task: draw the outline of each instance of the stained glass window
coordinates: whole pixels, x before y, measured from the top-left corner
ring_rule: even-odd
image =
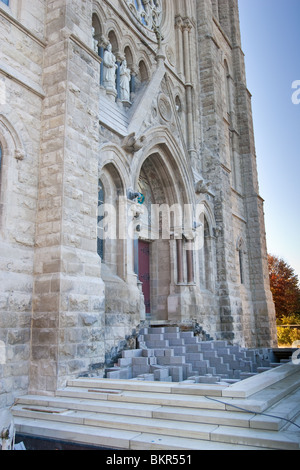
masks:
[[[158,27],[160,25],[162,17],[162,0],[125,0],[125,1],[133,14],[144,26],[150,29],[154,29],[154,27]]]

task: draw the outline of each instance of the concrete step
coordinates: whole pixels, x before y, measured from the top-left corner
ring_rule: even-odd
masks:
[[[18,433],[26,433],[24,426],[26,420],[29,426],[31,422],[36,426],[39,421],[42,421],[44,430],[48,428],[53,428],[49,423],[55,423],[56,429],[71,425],[85,427],[87,436],[90,432],[91,427],[94,431],[96,427],[104,437],[106,428],[109,435],[113,429],[119,433],[119,437],[124,438],[123,433],[150,434],[190,439],[236,444],[249,445],[265,448],[288,450],[300,450],[299,441],[299,433],[270,431],[254,429],[242,426],[233,426],[213,424],[206,424],[195,422],[178,421],[158,418],[144,418],[132,416],[115,415],[102,413],[93,413],[85,411],[79,411],[50,408],[37,407],[27,408],[21,405],[16,405],[14,412],[14,420]],[[68,440],[73,441],[73,436],[68,436]]]
[[[226,406],[225,404],[215,402],[206,398],[205,396],[186,395],[174,393],[164,393],[152,392],[132,391],[122,391],[119,395],[111,394],[107,394],[107,400],[111,402],[121,402],[125,404],[129,403],[136,404],[167,406],[171,406],[189,408],[225,410]],[[99,396],[97,391],[90,392],[85,389],[79,389],[76,387],[69,387],[65,389],[58,391],[59,396],[96,399]]]
[[[58,396],[54,397],[38,396],[30,395],[22,397],[17,400],[16,406],[21,406],[28,409],[47,409],[85,411],[90,412],[112,414],[143,417],[152,418],[154,410],[160,409],[160,406],[156,405],[152,405],[120,402],[109,402],[100,395],[94,399],[81,397],[85,395],[84,392],[76,397]]]
[[[283,392],[281,383],[255,395],[251,400],[231,399],[226,399],[221,396],[222,392],[226,387],[218,385],[209,386],[202,384],[198,386],[185,384],[171,384],[168,388],[166,384],[156,383],[152,386],[146,383],[146,387],[151,391],[145,393],[142,389],[145,382],[139,382],[119,383],[123,381],[104,381],[104,385],[111,387],[99,389],[101,382],[97,381],[95,387],[68,387],[58,391],[56,398],[43,397],[38,400],[34,397],[30,396],[18,401],[19,404],[26,404],[68,407],[68,409],[85,409],[95,411],[99,409],[104,412],[107,408],[111,414],[115,411],[121,414],[131,414],[137,416],[152,416],[152,412],[159,407],[169,407],[180,408],[190,416],[194,410],[198,420],[203,410],[241,412],[240,408],[253,413],[262,413],[279,401],[278,408],[271,409],[271,414],[279,417],[275,419],[265,419],[264,415],[251,420],[248,427],[255,427],[254,423],[258,421],[257,428],[266,429],[278,430],[286,424],[285,418],[290,419],[299,413],[300,391],[298,386],[295,392],[290,394],[288,402],[282,402],[285,392]],[[286,392],[295,388],[295,382],[289,377],[285,386]],[[112,389],[111,386],[120,387],[120,384],[129,389],[125,391]],[[207,414],[203,413],[205,423]],[[82,385],[82,378],[77,382]],[[80,400],[84,400],[83,408]],[[227,419],[231,419],[229,413]],[[152,390],[160,390],[155,392]]]
[[[239,445],[235,445],[224,443],[178,437],[166,436],[156,434],[140,433],[132,431],[120,431],[116,429],[102,428],[96,427],[70,424],[44,420],[29,421],[25,418],[18,417],[15,422],[19,433],[31,436],[37,435],[42,438],[49,439],[62,440],[111,449],[134,450],[220,450],[261,450],[261,447]]]
[[[219,446],[248,446],[252,448],[271,449],[300,450],[300,428],[293,424],[300,413],[300,367],[288,363],[280,367],[247,379],[247,388],[250,396],[244,396],[246,388],[241,386],[241,382],[232,385],[224,384],[208,384],[157,382],[149,382],[142,380],[116,380],[85,378],[70,380],[66,388],[57,391],[55,397],[45,397],[29,396],[19,398],[12,411],[14,416],[17,432],[31,435],[123,449],[158,449],[162,446],[173,445],[180,449],[180,441],[186,440],[188,448],[219,448]],[[264,374],[266,386],[261,386]]]
[[[212,431],[216,429],[216,425],[188,422],[182,421],[178,423],[173,420],[149,418],[141,417],[89,412],[85,411],[63,410],[59,412],[53,409],[45,411],[44,407],[25,407],[21,405],[17,405],[14,409],[14,418],[20,417],[32,420],[42,419],[45,420],[45,414],[47,420],[64,423],[70,423],[89,426],[130,431],[152,433],[179,437],[183,435],[188,438],[210,440],[210,435]]]
[[[49,413],[54,415],[59,414],[63,415],[71,411],[84,411],[88,413],[96,413],[121,415],[133,417],[167,419],[169,420],[191,422],[195,423],[237,426],[241,426],[269,430],[276,430],[280,429],[279,423],[281,422],[280,418],[261,417],[256,427],[256,414],[250,413],[231,412],[224,410],[218,410],[195,408],[178,407],[120,402],[114,402],[102,400],[100,396],[98,400],[77,398],[63,397],[38,397],[30,395],[20,398],[14,408],[14,416],[25,416],[24,413],[32,412],[33,418],[36,417],[36,412],[45,413]]]
[[[193,384],[177,383],[153,382],[149,381],[127,380],[109,379],[79,378],[77,379],[69,380],[67,383],[68,387],[75,387],[99,389],[103,390],[132,391],[150,392],[157,393],[180,394],[190,394],[199,395],[222,396],[223,390],[228,388],[228,385],[224,384],[218,385]]]

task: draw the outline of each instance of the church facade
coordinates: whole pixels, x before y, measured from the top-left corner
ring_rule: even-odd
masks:
[[[248,347],[271,347],[277,345],[274,307],[269,284],[263,205],[259,192],[250,98],[246,83],[244,57],[241,46],[238,0],[42,0],[24,1],[0,1],[1,56],[0,61],[0,255],[1,265],[0,320],[0,408],[11,404],[16,395],[29,392],[52,393],[70,378],[85,373],[100,373],[124,347],[132,347],[139,327],[146,324],[200,327],[213,339],[222,339]]]

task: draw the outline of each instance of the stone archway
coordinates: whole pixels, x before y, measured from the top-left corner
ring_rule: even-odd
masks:
[[[185,204],[187,200],[181,175],[174,161],[165,154],[157,150],[145,159],[140,169],[138,184],[138,190],[144,197],[143,212],[139,220],[138,254],[139,280],[142,283],[147,317],[152,322],[160,322],[175,321],[171,299],[175,296],[177,302],[182,293],[182,289],[188,285],[187,274],[189,270],[186,259],[182,266],[183,257],[181,253],[179,260],[178,241],[182,242]],[[182,279],[178,277],[181,270]]]

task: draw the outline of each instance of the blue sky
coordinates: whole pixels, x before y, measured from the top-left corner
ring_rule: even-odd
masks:
[[[260,194],[265,200],[265,216],[268,252],[285,259],[300,278],[300,114],[300,104],[296,105],[292,103],[292,95],[296,90],[292,90],[292,83],[300,78],[300,0],[238,0],[239,4],[242,42],[242,48],[245,54],[247,85],[252,95],[252,103],[258,170],[259,174]]]

